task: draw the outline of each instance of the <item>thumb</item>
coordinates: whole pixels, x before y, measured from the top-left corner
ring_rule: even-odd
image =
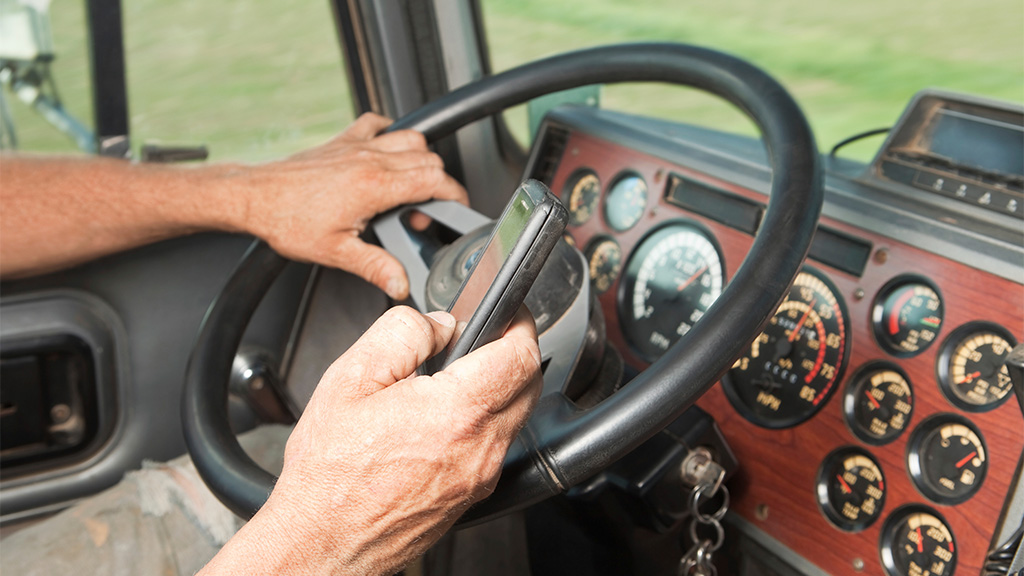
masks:
[[[413,375],[417,367],[442,350],[451,338],[455,327],[455,320],[450,314],[439,312],[424,314],[405,306],[397,306],[386,311],[329,369],[321,382],[330,382],[332,387],[350,396],[359,397],[377,392]]]

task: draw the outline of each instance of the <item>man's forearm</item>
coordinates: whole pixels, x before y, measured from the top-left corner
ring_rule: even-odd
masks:
[[[193,168],[171,167],[155,165],[130,165],[121,160],[89,158],[50,158],[5,155],[0,163],[0,180],[0,276],[6,279],[36,274],[74,265],[105,255],[172,237],[204,230],[244,231],[247,211],[246,197],[237,179],[239,167],[230,165],[210,165]]]

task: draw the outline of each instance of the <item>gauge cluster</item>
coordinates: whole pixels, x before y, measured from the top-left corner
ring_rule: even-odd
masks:
[[[766,328],[700,403],[724,431],[745,470],[733,488],[735,510],[741,517],[832,573],[883,573],[889,575],[977,573],[1024,446],[1024,427],[1003,362],[1024,326],[1024,289],[1017,282],[981,273],[967,265],[825,216],[818,236],[840,240],[815,249]],[[607,319],[608,339],[635,371],[655,361],[699,321],[743,262],[766,199],[763,192],[734,184],[722,174],[695,170],[683,161],[670,162],[649,145],[642,152],[578,130],[569,137],[566,153],[548,182],[571,210],[569,232],[588,260],[592,285]],[[682,181],[701,194],[680,200]],[[818,533],[824,542],[808,541],[807,533]]]

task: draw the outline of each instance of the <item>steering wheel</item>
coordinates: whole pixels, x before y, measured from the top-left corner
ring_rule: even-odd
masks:
[[[717,381],[760,332],[776,310],[804,260],[819,217],[823,196],[817,149],[808,123],[792,97],[770,76],[743,60],[704,48],[674,44],[631,44],[595,48],[548,58],[466,85],[395,122],[390,129],[414,129],[433,142],[472,122],[544,94],[589,84],[652,81],[692,86],[720,96],[747,114],[760,127],[772,167],[770,199],[754,243],[737,274],[702,319],[658,360],[613,395],[590,409],[581,409],[559,392],[543,395],[529,421],[508,452],[495,493],[470,509],[459,521],[463,524],[487,519],[561,493],[612,464],[677,418]],[[247,457],[228,426],[227,389],[232,361],[249,318],[287,261],[258,240],[249,249],[204,318],[187,370],[182,410],[185,439],[196,468],[215,495],[240,517],[249,518],[264,504],[277,480]]]

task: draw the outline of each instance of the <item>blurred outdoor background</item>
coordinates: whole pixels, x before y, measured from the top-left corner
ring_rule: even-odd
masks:
[[[1024,1],[1020,0],[821,0],[481,0],[494,71],[567,50],[606,43],[669,40],[703,45],[741,56],[764,68],[791,90],[808,115],[822,150],[857,132],[892,125],[913,94],[924,87],[935,87],[1024,103]],[[172,145],[208,145],[212,160],[261,161],[279,157],[326,140],[353,120],[353,112],[329,7],[323,0],[124,0],[130,114],[133,146],[152,141]],[[600,94],[603,107],[697,123],[751,134],[751,125],[728,105],[687,90],[649,85],[607,87]],[[87,125],[92,123],[82,0],[54,0],[50,8],[55,50],[54,76],[66,107]],[[7,94],[22,150],[73,152],[75,145]],[[525,111],[521,108],[506,114],[515,135],[524,143],[529,138]],[[869,160],[881,142],[880,137],[850,147],[843,155]]]

